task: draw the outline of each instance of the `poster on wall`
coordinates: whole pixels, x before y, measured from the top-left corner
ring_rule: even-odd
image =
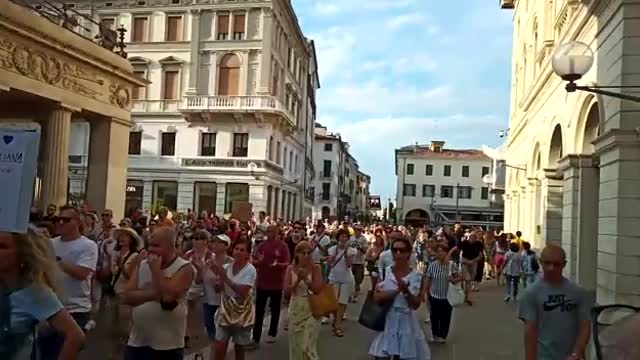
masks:
[[[252,203],[248,202],[234,201],[232,204],[232,217],[242,222],[249,222],[252,217]]]
[[[36,173],[40,134],[39,130],[31,129],[0,128],[0,200],[0,231],[17,232],[26,232],[28,225]]]
[[[369,202],[369,206],[371,210],[380,210],[381,208],[381,200],[379,195],[370,195]]]

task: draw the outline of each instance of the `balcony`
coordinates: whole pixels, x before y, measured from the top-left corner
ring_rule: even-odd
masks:
[[[173,112],[177,113],[181,100],[132,100],[132,113],[154,113]]]
[[[222,113],[249,113],[264,112],[277,114],[282,116],[288,122],[290,126],[295,127],[296,122],[293,116],[284,105],[276,98],[272,96],[185,96],[179,106],[179,111],[183,113],[197,113],[208,112],[213,113],[217,112]]]

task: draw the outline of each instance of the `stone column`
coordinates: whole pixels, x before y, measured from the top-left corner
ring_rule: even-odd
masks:
[[[540,192],[541,192],[540,185],[540,181],[536,178],[528,178],[529,183],[530,215],[530,241],[533,248],[539,249],[544,246],[541,236],[541,228],[542,228],[540,212],[541,207]]]
[[[503,214],[504,220],[504,231],[507,232],[511,231],[511,216],[512,204],[511,197],[508,193],[503,195],[504,203],[504,216]]]
[[[562,201],[563,181],[561,176],[559,176],[556,169],[544,169],[545,178],[541,182],[543,198],[543,205],[542,209],[543,219],[542,230],[543,246],[550,243],[560,244],[562,240]]]
[[[192,181],[178,182],[177,205],[177,211],[186,213],[188,208],[196,211],[194,208],[194,188],[196,182]]]
[[[87,192],[86,196],[88,204],[93,208],[100,212],[106,209],[112,209],[114,216],[114,221],[119,221],[124,215],[128,162],[128,144],[131,121],[103,117],[90,120],[90,138],[88,168]]]
[[[261,211],[266,211],[266,187],[262,184],[250,184],[249,191],[249,201],[252,205],[253,213],[257,214]]]
[[[148,211],[151,207],[153,195],[153,181],[146,181],[145,179],[144,183],[143,192],[143,209]]]
[[[200,23],[201,9],[191,9],[191,20],[190,59],[190,64],[188,88],[187,87],[186,93],[192,95],[197,94],[197,84],[199,76],[198,77],[200,66]]]
[[[49,204],[53,204],[57,206],[61,206],[67,204],[67,194],[69,167],[69,152],[71,129],[71,119],[73,111],[78,110],[62,106],[51,111],[45,125],[43,160],[42,177],[42,186],[41,205],[42,209],[46,209]]]
[[[529,226],[530,212],[531,210],[529,202],[529,198],[527,196],[526,185],[521,184],[520,191],[520,215],[519,228],[518,230],[522,232],[523,236],[528,237],[527,231]]]
[[[520,209],[519,194],[517,191],[513,190],[511,194],[511,205],[510,228],[510,232],[515,233],[519,229]]]
[[[222,182],[217,182],[216,187],[216,211],[215,211],[217,216],[220,217],[224,216],[225,212],[226,190],[226,183]]]
[[[640,200],[640,144],[636,130],[611,129],[599,137],[594,143],[600,163],[599,186],[598,258],[597,281],[597,301],[602,304],[619,303],[638,306],[640,302],[640,283],[638,279],[640,275],[640,232],[638,232]]]
[[[262,44],[262,50],[260,58],[259,83],[258,90],[259,94],[271,94],[272,66],[273,23],[273,15],[271,10],[266,8],[262,8],[262,17],[261,15],[262,22],[261,26]]]

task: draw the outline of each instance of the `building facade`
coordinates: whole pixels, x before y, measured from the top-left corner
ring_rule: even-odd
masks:
[[[450,224],[460,220],[470,225],[496,226],[502,223],[502,209],[500,205],[495,206],[490,199],[490,187],[482,179],[492,171],[492,159],[479,150],[467,149],[446,149],[444,141],[432,141],[430,145],[415,145],[403,147],[395,151],[396,174],[397,178],[396,222],[415,225],[434,224]]]
[[[106,27],[129,29],[126,36],[130,62],[137,76],[148,81],[150,85],[134,90],[132,119],[135,124],[130,134],[126,209],[143,208],[153,211],[162,205],[181,212],[191,209],[198,213],[205,211],[221,216],[232,212],[234,203],[251,202],[255,213],[263,211],[277,218],[294,219],[304,215],[311,161],[307,161],[314,138],[310,136],[315,118],[315,92],[319,87],[314,44],[303,36],[290,0],[258,1],[230,1],[149,0],[145,1],[76,1],[76,11],[90,13]],[[73,148],[78,152],[70,170],[76,181],[71,186],[72,191],[82,193],[83,159],[85,155],[82,134],[83,125],[78,124]]]
[[[505,227],[507,231],[519,230],[538,247],[551,243],[561,243],[568,256],[566,275],[597,294],[597,301],[602,304],[615,303],[640,304],[640,287],[637,280],[640,275],[640,236],[636,228],[639,220],[635,212],[640,206],[640,145],[637,130],[640,126],[637,105],[630,101],[581,92],[567,93],[564,82],[553,73],[550,58],[557,45],[570,41],[579,41],[589,45],[595,54],[594,67],[577,83],[605,86],[636,85],[640,68],[637,58],[638,45],[636,40],[640,21],[637,16],[637,3],[624,0],[582,1],[515,1],[510,128],[506,153],[507,163],[523,169],[508,168],[507,178]],[[622,87],[622,94],[631,91]]]
[[[102,35],[97,32],[97,25],[66,10],[62,2],[53,0],[48,3],[48,13],[36,4],[0,0],[0,125],[4,128],[19,128],[40,131],[40,144],[34,202],[42,211],[50,205],[61,206],[68,203],[69,174],[67,170],[71,152],[69,147],[73,122],[80,121],[86,123],[86,147],[92,150],[84,160],[86,165],[85,187],[91,190],[86,200],[98,211],[108,208],[123,209],[125,200],[123,189],[126,183],[126,147],[131,126],[130,109],[132,88],[145,84],[135,77],[130,63],[120,54],[116,54]],[[87,24],[87,29],[79,32],[72,24],[72,18]],[[103,46],[93,41],[96,35]],[[122,216],[122,210],[115,213]]]

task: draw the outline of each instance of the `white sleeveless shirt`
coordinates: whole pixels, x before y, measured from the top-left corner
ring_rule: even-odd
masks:
[[[186,293],[178,301],[178,306],[174,309],[170,311],[162,309],[159,301],[151,301],[132,308],[132,326],[128,342],[128,346],[139,347],[149,347],[155,350],[170,350],[184,347],[184,339],[186,332],[187,314]],[[151,271],[146,260],[140,264],[138,272],[138,289],[148,289],[152,287],[152,276]],[[182,268],[190,263],[178,256],[171,265],[162,270],[164,275],[168,278],[172,277]]]

